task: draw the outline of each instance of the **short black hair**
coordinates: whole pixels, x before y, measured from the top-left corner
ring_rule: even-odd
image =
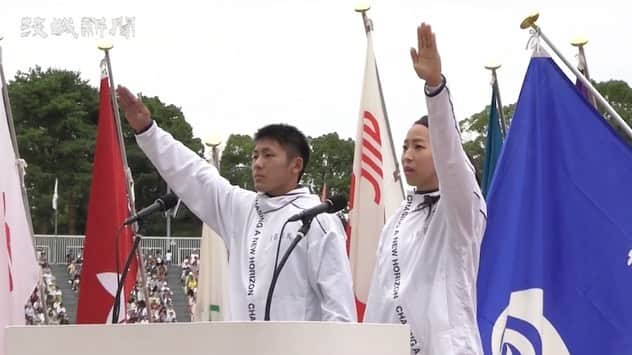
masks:
[[[416,121],[415,121],[413,125],[418,124],[426,127],[427,129],[428,127],[428,117],[426,114],[419,119]]]
[[[271,139],[279,143],[283,147],[285,148],[289,158],[294,158],[300,156],[303,160],[303,169],[300,171],[297,182],[300,181],[308,164],[310,155],[310,148],[307,139],[303,133],[295,127],[287,124],[270,124],[261,128],[255,133],[254,138],[255,142],[264,139]]]

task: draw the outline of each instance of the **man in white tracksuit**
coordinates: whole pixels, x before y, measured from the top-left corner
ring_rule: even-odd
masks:
[[[415,70],[420,78],[426,80],[425,88],[428,116],[417,121],[409,130],[405,141],[402,162],[407,181],[416,189],[407,195],[400,209],[392,216],[383,229],[377,253],[377,262],[369,294],[364,321],[369,322],[402,323],[411,326],[410,342],[411,354],[483,354],[476,319],[476,283],[480,249],[486,222],[486,206],[475,177],[475,171],[464,153],[445,78],[441,73],[441,62],[430,26],[423,24],[418,29],[418,49],[410,50]]]
[[[202,221],[206,223],[224,239],[229,255],[229,291],[231,320],[263,320],[267,293],[272,277],[279,238],[281,239],[280,256],[284,253],[300,228],[301,222],[289,222],[282,231],[284,223],[295,214],[320,203],[319,198],[309,192],[308,188],[297,185],[309,160],[309,147],[305,137],[297,128],[286,125],[270,125],[262,128],[255,135],[255,148],[252,159],[252,171],[257,193],[232,186],[215,168],[159,127],[151,120],[149,112],[139,99],[124,87],[119,87],[117,91],[128,122],[137,133],[136,141],[171,188]],[[278,279],[271,305],[271,320],[317,321],[357,321],[349,262],[345,250],[345,234],[338,216],[322,213],[314,218],[309,231],[290,256]]]

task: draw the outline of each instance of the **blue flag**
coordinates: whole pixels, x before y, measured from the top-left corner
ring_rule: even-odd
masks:
[[[498,158],[502,149],[503,137],[499,120],[499,115],[497,107],[497,96],[496,87],[494,84],[492,94],[492,100],[490,110],[485,148],[483,177],[482,182],[482,192],[485,197],[487,196],[494,174]]]
[[[532,58],[523,85],[512,122],[488,197],[488,223],[481,250],[478,284],[478,319],[485,354],[632,354],[632,151],[590,104],[584,100],[573,84],[550,58]]]

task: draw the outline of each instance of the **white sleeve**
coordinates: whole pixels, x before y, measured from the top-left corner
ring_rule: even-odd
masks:
[[[229,246],[229,239],[235,237],[235,228],[242,225],[255,197],[255,193],[232,185],[218,173],[217,169],[163,130],[154,122],[148,130],[136,136],[137,143],[173,191],[179,196],[189,209],[221,236]]]
[[[485,215],[480,189],[476,180],[475,171],[462,147],[460,131],[454,114],[453,107],[450,97],[448,88],[444,87],[435,95],[426,97],[428,111],[430,140],[436,172],[438,177],[442,203],[447,207],[449,222],[454,226],[462,229],[462,233],[456,233],[460,235],[475,236],[479,226],[478,220]]]
[[[322,321],[333,321],[356,322],[357,318],[350,266],[346,251],[346,240],[344,230],[340,221],[335,220],[338,216],[316,217],[312,223],[311,230],[306,237],[310,243],[308,255],[309,261],[308,269],[311,286],[320,294],[321,303]]]

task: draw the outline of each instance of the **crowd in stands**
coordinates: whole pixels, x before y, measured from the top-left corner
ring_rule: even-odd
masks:
[[[152,322],[176,322],[176,313],[174,309],[172,299],[173,293],[168,286],[167,280],[168,268],[168,264],[171,258],[163,258],[160,251],[144,256],[144,265],[147,276],[148,301],[146,301],[139,280],[131,292],[128,300],[127,315],[127,323],[148,323],[151,316]],[[168,263],[166,259],[170,259]]]
[[[197,297],[197,289],[199,274],[199,254],[197,251],[186,257],[181,264],[181,274],[180,278],[184,291],[187,296],[187,309],[190,317],[195,313],[195,309]]]
[[[68,282],[71,288],[74,292],[78,292],[79,288],[81,269],[83,260],[80,253],[75,257],[70,253],[66,255],[66,261],[68,277]]]
[[[172,260],[172,254],[169,249],[163,259],[160,250],[144,255],[144,266],[147,277],[148,300],[145,300],[145,296],[142,290],[141,282],[137,281],[136,285],[129,295],[126,315],[128,323],[148,323],[151,317],[151,322],[176,322],[176,313],[173,306],[173,293],[167,282],[168,267]],[[70,320],[63,304],[61,289],[56,284],[57,280],[52,272],[45,253],[40,251],[38,255],[42,279],[41,286],[35,289],[25,307],[25,317],[27,325],[51,324],[69,324]],[[189,301],[189,311],[191,312],[194,306],[197,289],[197,279],[199,271],[199,254],[194,253],[182,262],[182,273],[180,278]],[[70,252],[66,257],[66,267],[69,286],[75,293],[79,293],[81,271],[83,263],[81,255],[73,256]],[[45,309],[48,310],[48,321],[46,318]]]
[[[25,306],[25,320],[27,325],[33,325],[46,324],[48,319],[48,324],[69,324],[70,321],[67,314],[66,309],[63,304],[62,292],[57,286],[55,277],[52,273],[50,266],[47,259],[46,253],[42,251],[38,251],[37,256],[41,271],[41,283],[34,290],[30,298]]]

